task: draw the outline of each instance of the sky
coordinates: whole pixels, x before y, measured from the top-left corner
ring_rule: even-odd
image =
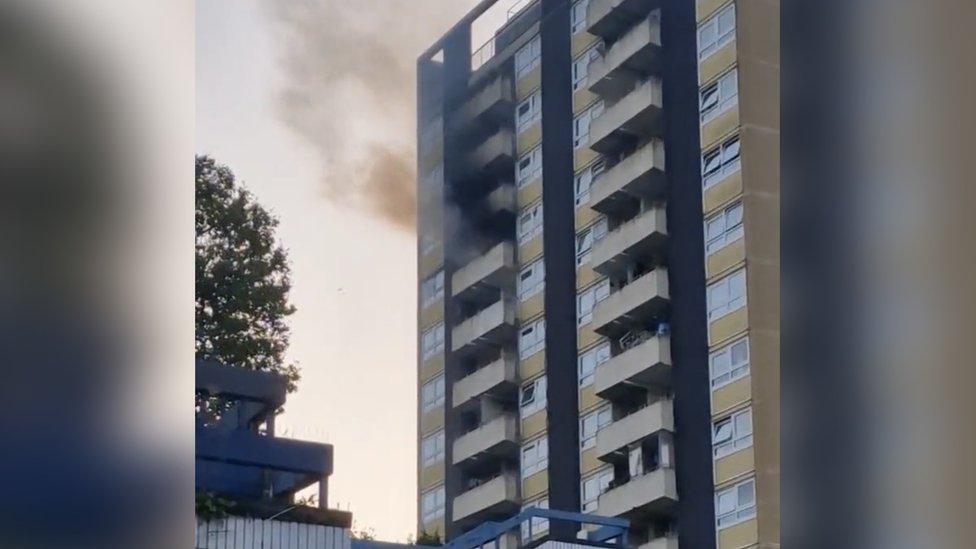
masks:
[[[294,283],[290,298],[298,311],[289,319],[292,332],[288,359],[299,362],[303,377],[277,423],[278,435],[334,444],[334,472],[330,479],[329,507],[352,510],[356,528],[373,528],[379,540],[404,540],[416,530],[416,244],[413,213],[415,156],[415,62],[420,54],[478,1],[472,0],[196,0],[196,150],[228,166],[261,203],[279,218],[278,238],[288,250]],[[504,1],[493,19],[502,18],[512,0]]]

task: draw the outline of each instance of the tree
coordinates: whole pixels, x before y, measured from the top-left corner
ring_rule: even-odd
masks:
[[[371,527],[368,526],[364,527],[358,527],[354,524],[350,531],[350,535],[352,539],[360,540],[369,541],[375,540],[375,530]]]
[[[414,543],[420,546],[439,546],[443,545],[439,532],[435,531],[429,534],[426,530],[422,530],[418,535]]]
[[[197,156],[195,171],[196,228],[195,251],[196,300],[195,349],[197,358],[214,359],[227,365],[281,374],[287,377],[290,391],[294,391],[300,375],[296,364],[285,364],[284,356],[289,340],[289,329],[284,319],[296,311],[287,299],[291,285],[290,270],[285,249],[276,241],[275,232],[279,221],[257,202],[249,191],[237,184],[231,170],[207,156]]]

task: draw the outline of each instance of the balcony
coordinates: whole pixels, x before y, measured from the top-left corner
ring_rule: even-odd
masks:
[[[598,513],[605,516],[615,516],[633,520],[648,517],[656,514],[661,515],[670,514],[678,501],[674,472],[671,468],[660,468],[656,470],[634,478],[622,485],[611,489],[599,496]]]
[[[510,414],[503,414],[491,420],[474,430],[464,434],[455,440],[453,444],[453,464],[458,464],[468,461],[484,460],[496,456],[518,456],[518,423],[516,417]]]
[[[495,79],[473,95],[460,108],[456,120],[456,128],[464,130],[467,126],[482,124],[502,124],[511,121],[514,110],[514,90],[512,82],[506,77],[503,76]]]
[[[587,16],[588,32],[611,41],[623,33],[637,21],[647,16],[654,7],[659,4],[659,0],[590,0]]]
[[[483,395],[502,396],[510,394],[514,397],[518,387],[517,374],[517,357],[503,352],[502,356],[495,361],[462,378],[454,383],[453,394],[453,403],[455,407],[459,407]]]
[[[514,139],[511,130],[505,128],[501,128],[475,148],[469,155],[470,168],[478,172],[499,175],[506,175],[514,169]]]
[[[613,154],[619,152],[639,140],[659,135],[661,131],[662,88],[660,78],[650,76],[617,102],[607,107],[602,114],[591,123],[589,133],[591,150],[605,154]]]
[[[639,410],[600,428],[597,435],[597,455],[599,459],[609,462],[622,460],[626,460],[626,450],[628,445],[642,440],[662,430],[673,431],[673,404],[671,400],[659,400]]]
[[[668,336],[651,336],[645,341],[613,357],[596,369],[594,380],[594,392],[601,398],[612,400],[626,395],[636,387],[643,388],[654,386],[665,386],[669,384],[671,373],[670,340]]]
[[[667,269],[657,268],[643,275],[597,304],[593,312],[592,327],[595,332],[613,338],[619,337],[631,329],[634,324],[640,324],[663,311],[666,307],[669,299]]]
[[[456,523],[462,523],[462,527],[481,523],[488,519],[500,517],[518,512],[520,505],[520,499],[518,495],[518,483],[517,475],[512,473],[504,473],[492,479],[459,495],[454,499],[452,519]]]
[[[664,144],[662,140],[653,139],[603,173],[592,187],[590,205],[592,209],[608,214],[618,214],[631,208],[635,198],[648,198],[662,195],[666,189]]]
[[[452,291],[454,296],[463,299],[471,299],[487,290],[495,289],[510,290],[514,284],[514,273],[516,268],[514,246],[512,242],[502,242],[469,263],[454,273],[452,277]]]
[[[480,350],[489,350],[496,349],[512,337],[515,330],[515,305],[511,300],[503,298],[454,327],[452,331],[452,351],[461,352],[472,355]]]
[[[656,12],[631,28],[608,49],[601,58],[592,62],[588,70],[589,91],[605,97],[622,97],[640,79],[654,71],[661,65],[661,31],[659,14]]]
[[[652,539],[645,543],[638,546],[638,549],[679,549],[678,539],[676,535],[670,535]]]
[[[514,184],[510,183],[501,184],[485,198],[485,204],[490,216],[504,213],[509,214],[515,214],[517,211],[517,205],[516,200],[517,192]]]
[[[621,275],[636,261],[645,260],[664,251],[667,237],[667,222],[665,208],[655,207],[620,225],[594,244],[591,259],[594,270],[605,275]]]

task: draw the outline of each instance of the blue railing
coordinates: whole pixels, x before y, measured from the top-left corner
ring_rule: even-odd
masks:
[[[485,522],[468,532],[455,538],[444,546],[447,549],[470,549],[479,548],[488,543],[496,542],[508,532],[520,528],[522,523],[528,521],[528,539],[532,539],[532,518],[537,518],[575,523],[581,526],[588,524],[600,526],[599,528],[587,534],[587,545],[620,548],[627,547],[627,534],[629,527],[629,520],[623,519],[533,507],[528,507],[518,514],[501,522]],[[577,540],[563,540],[569,542]]]

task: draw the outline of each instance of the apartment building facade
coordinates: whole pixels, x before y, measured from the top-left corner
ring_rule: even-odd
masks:
[[[764,1],[544,0],[520,2],[485,45],[472,44],[472,26],[496,2],[485,0],[418,59],[418,530],[453,538],[488,520],[501,520],[531,506],[628,518],[632,543],[649,548],[774,546],[778,543],[778,4]],[[569,524],[533,524],[532,534],[568,540],[579,535]],[[514,545],[533,541],[524,533],[509,540]]]

